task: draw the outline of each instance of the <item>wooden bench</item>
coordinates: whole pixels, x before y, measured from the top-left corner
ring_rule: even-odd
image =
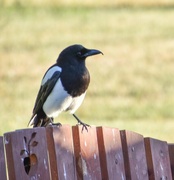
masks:
[[[61,180],[108,180],[160,180],[170,180],[174,179],[174,145],[166,142],[151,138],[145,138],[141,135],[127,130],[118,130],[117,128],[97,127],[92,127],[88,129],[88,132],[85,131],[81,132],[81,126],[74,126],[64,125],[59,128],[55,127],[26,129],[22,130],[18,130],[13,132],[5,133],[3,137],[0,137],[0,179],[5,180],[9,178],[9,180]]]

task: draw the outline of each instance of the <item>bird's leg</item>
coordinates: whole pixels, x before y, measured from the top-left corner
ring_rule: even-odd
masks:
[[[58,127],[62,126],[62,124],[58,122],[59,123],[53,123],[54,119],[55,118],[51,117],[50,120],[51,125],[54,126],[58,126]]]
[[[82,125],[83,126],[82,129],[82,133],[84,129],[85,128],[88,133],[88,128],[86,128],[91,126],[87,124],[82,122],[75,114],[72,114],[78,122],[78,124]]]

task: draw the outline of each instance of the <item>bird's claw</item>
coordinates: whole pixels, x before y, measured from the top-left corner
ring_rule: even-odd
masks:
[[[80,132],[83,132],[84,128],[88,133],[88,127],[89,127],[91,126],[87,124],[80,121],[79,120],[78,125],[82,125],[82,131]]]
[[[83,132],[84,128],[88,133],[88,127],[89,127],[91,126],[87,124],[82,122],[75,114],[71,114],[74,116],[78,123],[78,125],[82,125],[82,131],[80,132]]]

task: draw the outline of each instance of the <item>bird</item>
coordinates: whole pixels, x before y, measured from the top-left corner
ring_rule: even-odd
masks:
[[[28,125],[35,127],[59,126],[61,126],[60,122],[54,124],[54,118],[58,116],[61,112],[68,112],[74,116],[77,121],[79,125],[82,125],[82,132],[85,128],[88,132],[89,125],[81,121],[75,114],[76,110],[79,108],[83,101],[87,91],[90,81],[90,75],[86,65],[85,61],[87,57],[99,54],[104,54],[100,50],[94,49],[88,49],[83,46],[79,44],[75,44],[67,47],[60,53],[57,59],[55,64],[54,64],[47,70],[42,79],[40,88],[36,98],[34,107],[32,115],[29,121]]]

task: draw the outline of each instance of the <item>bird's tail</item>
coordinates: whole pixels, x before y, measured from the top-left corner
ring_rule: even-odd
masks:
[[[46,117],[44,118],[39,118],[37,114],[33,114],[28,124],[28,126],[39,127],[44,127],[48,126],[48,125],[53,123],[53,119],[51,118]]]
[[[30,126],[37,127],[39,124],[39,120],[37,114],[33,114],[28,124],[28,126]]]

